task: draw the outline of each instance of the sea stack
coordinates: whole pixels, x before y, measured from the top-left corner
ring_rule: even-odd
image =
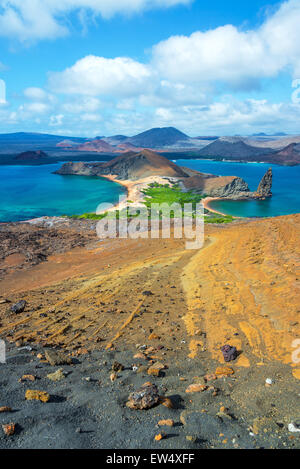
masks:
[[[261,181],[259,185],[256,193],[258,198],[263,199],[267,198],[272,197],[272,187],[273,175],[272,168],[269,168],[269,169],[264,176]]]

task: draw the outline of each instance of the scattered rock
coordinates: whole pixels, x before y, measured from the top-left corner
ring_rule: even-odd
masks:
[[[60,369],[55,372],[47,375],[47,378],[54,382],[56,382],[60,381],[65,378],[65,376],[62,369]]]
[[[195,443],[197,441],[197,437],[190,435],[186,435],[186,440],[190,442]]]
[[[9,300],[5,299],[0,299],[0,304],[4,304],[9,303]]]
[[[158,340],[159,338],[159,336],[153,332],[153,333],[150,334],[148,338],[148,340]]]
[[[47,361],[53,366],[71,364],[72,362],[71,358],[66,356],[65,354],[60,351],[52,350],[53,349],[48,349],[46,350],[45,351],[45,356]]]
[[[289,424],[288,427],[289,432],[296,433],[296,432],[300,432],[300,425],[299,425],[296,423],[293,422]]]
[[[168,420],[161,420],[158,422],[158,426],[166,426],[173,427],[174,425],[174,420],[170,419],[166,419]]]
[[[151,366],[148,370],[148,374],[154,376],[159,377],[161,373],[162,370],[165,369],[165,365],[159,362],[157,362]]]
[[[197,384],[192,384],[189,386],[188,387],[185,392],[187,393],[191,393],[202,392],[206,390],[207,390],[207,386],[200,383],[195,383]]]
[[[225,362],[229,362],[235,360],[237,357],[237,351],[236,347],[228,345],[224,345],[221,349],[222,352],[224,357]]]
[[[129,395],[129,399],[126,405],[129,408],[139,410],[148,409],[153,407],[159,403],[160,399],[157,386],[151,383],[146,383],[140,388],[134,392]]]
[[[153,293],[150,291],[144,291],[142,294],[145,296],[153,296]]]
[[[164,396],[160,396],[160,403],[164,406],[171,409],[175,407],[174,406],[171,398],[166,397]]]
[[[234,370],[230,367],[218,367],[215,372],[215,376],[216,374],[217,378],[226,377],[230,376],[234,374]]]
[[[10,310],[12,313],[19,314],[23,312],[27,304],[25,300],[21,300],[21,301],[11,306]]]
[[[6,424],[2,425],[2,428],[6,436],[10,436],[14,435],[15,431],[15,424],[13,423],[9,423],[11,424]]]
[[[4,407],[0,407],[0,413],[7,413],[12,412],[12,409],[11,408],[7,406],[2,406]]]
[[[116,381],[116,380],[118,376],[116,372],[114,372],[110,374],[110,381],[112,382]]]
[[[112,366],[112,370],[115,372],[120,372],[124,370],[124,366],[116,361],[115,361]]]
[[[20,379],[19,381],[21,382],[28,381],[34,382],[36,378],[34,377],[36,376],[30,375],[23,375]]]
[[[25,399],[28,400],[38,400],[44,403],[48,402],[50,400],[50,396],[47,392],[35,390],[27,390],[25,395]]]
[[[136,353],[138,354],[135,354],[133,358],[138,359],[142,359],[147,360],[147,358],[144,353],[140,352]]]

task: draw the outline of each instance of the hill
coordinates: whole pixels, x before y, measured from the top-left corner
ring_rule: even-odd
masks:
[[[36,150],[38,151],[31,151],[23,152],[16,156],[15,159],[15,160],[20,161],[31,161],[48,159],[49,158],[47,154],[44,152],[40,150]]]
[[[85,175],[102,176],[115,175],[121,180],[132,180],[132,181],[145,178],[151,176],[182,177],[186,177],[187,175],[181,168],[162,156],[150,150],[144,150],[138,153],[134,152],[128,152],[121,155],[106,163],[65,163],[57,173],[60,174],[74,174]]]
[[[219,138],[218,140],[208,145],[197,153],[199,156],[208,157],[230,159],[238,160],[242,160],[251,159],[262,155],[262,149],[246,144],[242,139],[236,138],[227,139],[223,138]],[[263,153],[268,154],[274,151],[270,149],[264,149]]]
[[[168,127],[164,128],[154,128],[127,139],[126,142],[130,143],[138,147],[153,148],[160,148],[164,146],[169,146],[174,145],[180,141],[185,141],[190,139],[187,135],[173,127]]]

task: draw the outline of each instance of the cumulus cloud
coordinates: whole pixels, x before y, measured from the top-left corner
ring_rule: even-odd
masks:
[[[90,55],[78,61],[71,67],[62,72],[51,73],[49,79],[49,83],[52,90],[59,93],[85,95],[90,96],[103,95],[107,95],[111,94],[115,96],[124,97],[136,96],[151,85],[152,72],[149,67],[130,58],[122,57],[111,59]]]
[[[68,34],[67,15],[75,11],[78,13],[80,20],[90,12],[96,15],[100,15],[104,18],[109,18],[117,14],[131,14],[140,12],[147,9],[172,7],[178,5],[186,5],[192,3],[193,0],[0,0],[0,36],[4,36],[13,38],[17,38],[23,41],[39,39],[51,39]]]
[[[245,83],[265,77],[273,77],[281,71],[290,67],[295,75],[300,74],[300,43],[299,38],[300,4],[299,0],[289,0],[281,5],[277,12],[270,17],[256,30],[242,31],[232,25],[227,25],[208,31],[198,31],[189,36],[173,36],[153,47],[153,65],[166,79],[191,83],[196,82],[218,81],[225,82],[231,85],[245,87]]]

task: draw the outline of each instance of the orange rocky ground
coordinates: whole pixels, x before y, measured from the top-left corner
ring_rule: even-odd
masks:
[[[205,356],[223,363],[220,347],[228,342],[241,351],[236,365],[240,367],[262,367],[272,362],[281,362],[289,365],[294,377],[300,379],[300,364],[292,361],[293,344],[300,336],[300,245],[300,215],[264,220],[240,221],[224,226],[206,226],[206,244],[201,251],[187,251],[183,240],[107,240],[102,243],[93,242],[65,253],[51,255],[47,261],[23,270],[11,269],[0,284],[0,296],[13,302],[24,299],[28,302],[24,312],[16,316],[8,313],[9,304],[0,302],[0,336],[14,342],[19,340],[38,342],[44,345],[57,345],[71,350],[113,348],[134,350],[137,344],[153,345],[157,351],[162,344],[165,351],[159,351],[158,356],[176,351],[183,359],[187,357],[198,359]],[[16,255],[11,265],[19,261]]]

